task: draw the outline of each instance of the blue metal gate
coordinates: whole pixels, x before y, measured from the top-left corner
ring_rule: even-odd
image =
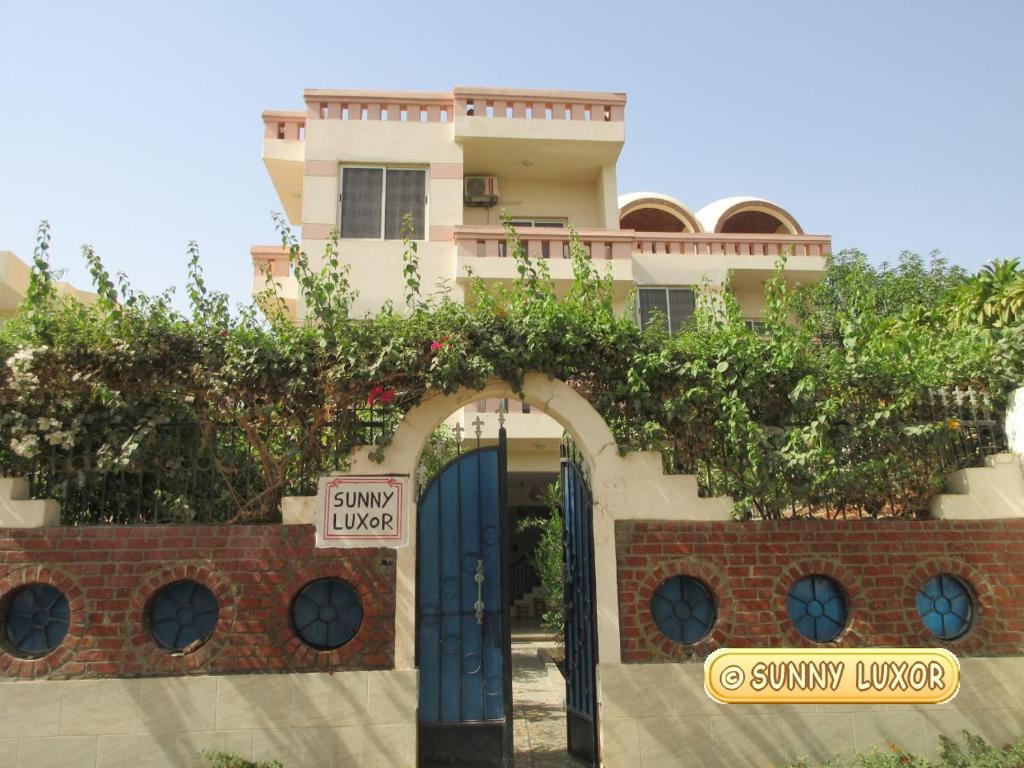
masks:
[[[507,590],[506,438],[501,428],[498,446],[481,448],[459,456],[440,471],[419,499],[417,527],[417,608],[416,655],[419,672],[419,765],[511,766],[512,754],[509,600]]]
[[[598,765],[598,753],[595,666],[597,658],[593,540],[592,498],[582,461],[571,442],[562,442],[561,474],[564,553],[565,646],[567,742],[569,752],[593,765]]]

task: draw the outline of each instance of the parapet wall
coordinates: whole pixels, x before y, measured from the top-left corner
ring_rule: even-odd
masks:
[[[802,577],[819,573],[835,581],[845,599],[847,623],[832,645],[843,647],[943,646],[961,655],[1011,655],[1024,653],[1024,519],[960,521],[946,520],[789,520],[756,522],[620,521],[616,522],[616,556],[623,663],[701,659],[718,647],[817,646],[798,633],[787,613],[786,602],[790,587]],[[701,642],[687,646],[672,642],[658,628],[651,612],[652,595],[661,583],[675,575],[694,576],[708,587],[718,609],[714,630]],[[973,619],[967,632],[954,640],[940,641],[927,630],[914,604],[918,591],[930,576],[950,573],[966,584],[973,597]]]
[[[27,584],[47,584],[57,588],[68,600],[69,626],[65,638],[51,653],[34,660],[12,648],[8,637],[0,645],[0,678],[74,678],[320,670],[390,669],[394,661],[395,570],[393,549],[316,549],[312,525],[259,525],[197,526],[63,527],[0,530],[0,607]],[[334,650],[319,651],[300,641],[291,622],[291,605],[299,591],[312,581],[332,576],[350,584],[358,598],[363,617],[352,639]],[[197,582],[209,589],[218,603],[219,617],[209,641],[184,653],[173,653],[158,645],[151,632],[149,611],[154,597],[166,586],[183,579]]]

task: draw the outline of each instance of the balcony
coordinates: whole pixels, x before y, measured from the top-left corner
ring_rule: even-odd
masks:
[[[461,281],[469,281],[470,275],[488,280],[515,280],[519,276],[502,228],[494,226],[457,226],[454,233],[457,250],[456,278]],[[578,231],[579,239],[602,275],[609,268],[614,281],[631,283],[633,279],[631,257],[633,239],[631,231],[586,229]],[[531,259],[546,259],[552,279],[557,283],[573,281],[572,261],[569,252],[570,232],[565,229],[537,227],[520,229],[516,232]]]
[[[304,140],[305,136],[306,113],[290,111],[265,111],[263,115],[264,129],[263,159],[288,219],[294,225],[301,225],[302,207],[302,190],[305,156]]]
[[[624,140],[624,112],[626,97],[623,93],[457,87],[453,91],[455,137],[457,141],[492,138],[505,139],[537,139],[608,142],[621,144]]]
[[[814,280],[825,269],[825,255],[831,251],[831,237],[812,235],[782,235],[647,233],[628,230],[605,230],[585,229],[578,232],[580,241],[590,254],[599,272],[611,268],[613,280],[653,284],[679,284],[699,281],[702,273],[714,279],[723,277],[727,270],[757,279],[770,276],[781,253],[787,253],[786,273],[796,280]],[[515,263],[511,258],[502,227],[460,226],[455,228],[454,238],[457,246],[457,279],[467,280],[471,271],[474,276],[494,280],[515,280],[518,276]],[[566,229],[524,228],[517,232],[531,259],[546,259],[554,281],[571,281],[573,277],[569,248],[570,235]]]
[[[272,283],[277,297],[283,301],[291,318],[297,319],[298,287],[296,279],[290,272],[289,252],[280,245],[253,245],[250,250],[253,266],[253,281],[252,292],[254,296],[258,296],[268,289],[268,278]]]

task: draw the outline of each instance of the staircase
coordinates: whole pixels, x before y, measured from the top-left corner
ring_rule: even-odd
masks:
[[[514,599],[511,608],[511,617],[514,619],[528,619],[540,618],[544,612],[545,606],[542,589],[539,585],[534,587],[520,597]]]
[[[1021,462],[1021,457],[1014,453],[999,453],[984,457],[983,466],[961,469],[954,472],[947,478],[946,492],[933,497],[930,507],[932,517],[939,519],[994,519],[1020,517],[1024,518],[1024,469]]]

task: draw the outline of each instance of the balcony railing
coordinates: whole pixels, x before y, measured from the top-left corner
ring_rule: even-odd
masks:
[[[507,257],[512,256],[503,228],[492,226],[456,226],[454,236],[460,255],[467,257]],[[517,233],[529,256],[535,259],[569,259],[570,233],[567,229],[538,227],[517,229]],[[585,229],[578,231],[580,241],[593,260],[630,259],[633,241],[633,231]]]
[[[290,271],[289,252],[280,245],[253,245],[250,250],[255,272],[257,276],[269,274],[274,277],[285,277],[289,275]]]
[[[775,258],[784,252],[793,257],[824,257],[831,249],[831,238],[827,236],[803,235],[783,235],[656,233],[635,232],[631,230],[611,230],[581,229],[577,234],[593,260],[627,259],[636,254],[677,254],[683,256],[742,257],[746,256]],[[510,255],[503,229],[495,226],[457,226],[454,235],[460,255],[467,257],[506,257]],[[567,229],[541,228],[521,228],[516,232],[531,258],[568,259],[570,235]]]
[[[395,92],[352,90],[331,90],[307,89],[304,95],[307,107],[307,116],[311,119],[323,119],[357,121],[428,122],[434,123],[450,121],[452,117],[453,99],[451,94],[435,92]]]
[[[634,252],[641,254],[676,254],[694,256],[757,256],[778,257],[783,251],[794,257],[824,257],[831,249],[831,238],[827,236],[803,235],[734,234],[711,233],[701,234],[679,233],[655,233],[635,232],[634,237]]]
[[[453,92],[455,116],[599,122],[623,122],[626,97],[623,93],[585,92],[568,91],[456,87]]]
[[[302,112],[290,111],[264,111],[262,115],[265,127],[265,139],[303,140],[306,120],[306,114]]]
[[[382,91],[309,89],[304,92],[308,119],[327,119],[331,120],[446,123],[458,117],[514,118],[536,120],[589,122],[623,122],[626,96],[620,93],[456,87],[452,93],[434,92],[388,92]],[[287,138],[281,135],[267,133],[269,138]]]

